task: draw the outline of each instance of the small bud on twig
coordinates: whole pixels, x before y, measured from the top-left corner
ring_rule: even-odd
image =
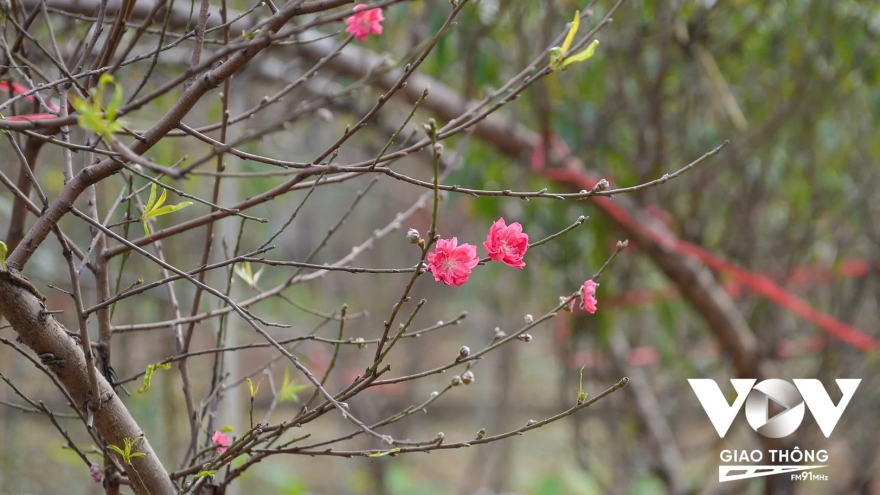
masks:
[[[470,354],[470,348],[466,346],[462,346],[459,352],[459,354],[456,360],[460,361],[467,358]]]
[[[470,384],[475,380],[475,376],[473,372],[469,370],[467,371],[461,375],[461,380],[465,385],[469,385]]]
[[[610,185],[606,179],[602,179],[592,188],[591,193],[594,193],[602,191],[609,189]]]

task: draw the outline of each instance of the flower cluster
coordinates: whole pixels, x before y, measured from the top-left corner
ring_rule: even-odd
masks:
[[[352,35],[359,40],[364,41],[369,34],[381,35],[384,29],[380,24],[384,19],[381,8],[376,8],[368,9],[364,4],[358,4],[353,8],[354,14],[346,19],[346,32]]]
[[[435,251],[427,255],[428,270],[432,272],[436,281],[449,285],[460,286],[467,282],[472,269],[479,263],[476,246],[465,243],[459,246],[457,238],[438,240]],[[525,265],[523,258],[528,248],[528,235],[523,232],[521,224],[513,223],[508,227],[502,217],[492,225],[483,245],[491,260],[503,262],[509,266],[522,269]]]
[[[477,249],[475,245],[464,243],[459,246],[457,236],[449,239],[438,239],[435,250],[427,255],[427,270],[431,272],[437,282],[442,282],[450,286],[462,286],[467,282],[472,270],[480,261],[477,255]],[[490,228],[483,245],[490,260],[501,262],[515,268],[522,269],[525,265],[523,259],[529,247],[529,236],[524,232],[521,224],[517,222],[507,225],[503,218],[499,218]],[[597,284],[592,280],[587,280],[580,289],[581,307],[591,314],[597,311],[597,301],[595,297]],[[411,229],[406,236],[409,241],[415,243],[421,242],[417,231]]]

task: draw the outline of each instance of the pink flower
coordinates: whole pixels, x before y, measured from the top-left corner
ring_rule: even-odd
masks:
[[[212,441],[215,445],[219,453],[225,452],[229,446],[231,442],[229,437],[224,434],[220,431],[215,431],[212,437]]]
[[[457,237],[449,239],[441,239],[437,241],[435,251],[427,255],[428,270],[432,272],[436,281],[451,285],[460,286],[467,282],[471,271],[479,262],[476,246],[469,244],[463,244],[457,247]]]
[[[509,266],[522,269],[525,265],[522,259],[528,248],[528,242],[529,238],[527,234],[523,233],[521,224],[516,222],[507,227],[504,219],[500,218],[491,227],[486,240],[483,244],[488,253],[490,260],[503,262]]]
[[[581,308],[592,314],[597,311],[597,301],[595,297],[597,284],[592,280],[587,280],[583,285],[581,292]]]
[[[381,8],[375,8],[367,10],[366,6],[362,4],[357,4],[353,10],[355,14],[346,19],[347,26],[346,32],[352,35],[356,38],[362,41],[366,39],[369,34],[382,34],[383,28],[380,23],[384,20]]]

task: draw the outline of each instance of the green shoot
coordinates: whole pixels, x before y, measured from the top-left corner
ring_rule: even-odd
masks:
[[[567,34],[562,47],[554,47],[550,49],[550,67],[552,71],[564,70],[570,65],[574,63],[585,61],[593,56],[599,43],[598,40],[594,40],[582,51],[574,55],[568,56],[568,52],[572,45],[577,32],[579,28],[580,16],[579,11],[576,11],[573,21]]]
[[[159,364],[148,364],[145,371],[144,380],[144,386],[136,391],[140,394],[143,394],[150,390],[152,376],[155,370],[158,368],[165,370],[170,370],[171,366],[170,361],[169,363]]]
[[[148,202],[145,207],[144,212],[140,220],[143,223],[146,236],[151,236],[148,225],[147,220],[175,212],[193,204],[191,201],[186,201],[173,205],[163,206],[167,196],[167,191],[163,188],[158,200],[156,196],[157,188],[155,183],[151,185],[151,190]]]

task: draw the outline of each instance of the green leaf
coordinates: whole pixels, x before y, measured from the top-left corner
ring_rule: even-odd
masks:
[[[74,97],[71,102],[75,110],[79,113],[78,124],[85,129],[93,132],[109,140],[113,133],[123,130],[123,123],[116,120],[122,101],[122,86],[116,83],[111,75],[105,74],[100,77],[98,86],[92,90],[90,101]],[[102,108],[104,87],[108,84],[114,85],[114,94],[105,115]]]
[[[0,272],[6,272],[6,263],[5,265],[8,249],[7,245],[4,242],[0,241]]]
[[[201,471],[195,475],[195,479],[197,479],[205,477],[209,477],[212,479],[214,478],[216,473],[220,471],[217,470],[203,470],[205,471]]]
[[[250,262],[244,262],[234,268],[235,273],[251,287],[255,287],[265,267],[261,268],[256,274],[253,273],[252,268]]]
[[[114,79],[112,75],[107,73],[103,73],[99,78],[99,84],[98,89],[102,94],[104,87],[108,84],[114,84]]]
[[[223,433],[225,433],[232,432],[234,429],[234,427],[229,425],[224,425],[226,426],[221,427],[220,431]]]
[[[108,445],[108,447],[118,453],[126,464],[131,464],[131,459],[144,456],[147,454],[140,452],[132,452],[133,445],[144,438],[141,436],[134,439],[126,438],[123,439],[125,448],[123,449],[115,445]]]
[[[122,86],[113,82],[112,77],[109,79],[114,86],[114,94],[107,108],[106,115],[107,120],[111,123],[116,124],[116,118],[123,99]]]
[[[587,48],[577,54],[570,57],[566,58],[562,64],[562,68],[563,70],[573,63],[581,62],[586,60],[590,58],[595,54],[596,48],[599,44],[599,40],[593,40],[588,46]]]
[[[158,217],[175,212],[179,210],[187,207],[193,204],[191,201],[185,201],[174,205],[169,205],[158,208],[153,211],[148,218]]]
[[[245,40],[250,41],[254,39],[261,31],[259,28],[252,33],[245,33],[243,30],[243,36]]]
[[[136,391],[140,394],[143,394],[150,390],[152,376],[154,372],[157,368],[165,370],[170,370],[171,366],[170,362],[162,364],[148,364],[145,371],[144,380],[144,386]]]
[[[250,393],[252,399],[257,395],[262,379],[255,386],[250,378],[247,378],[247,381]]]
[[[552,47],[549,52],[550,60],[550,67],[552,71],[564,70],[571,64],[584,61],[592,57],[599,43],[598,40],[594,40],[583,50],[577,54],[571,56],[567,56],[568,52],[572,45],[579,27],[580,16],[579,11],[576,11],[573,21],[567,34],[562,47]]]
[[[161,194],[152,206],[152,207],[145,211],[144,218],[150,218],[154,216],[154,212],[161,207],[165,203],[167,196],[167,190],[163,187]],[[155,182],[153,185],[155,186]]]
[[[151,236],[147,220],[172,213],[194,204],[190,201],[186,201],[173,205],[163,206],[167,197],[167,190],[163,188],[160,196],[156,199],[156,184],[152,183],[150,196],[141,218],[146,236]]]
[[[566,55],[572,45],[577,32],[579,28],[580,19],[580,15],[579,11],[576,11],[568,32],[564,40],[562,47],[552,47],[549,52],[550,60],[550,67],[552,71],[564,69],[567,64],[565,58]]]
[[[577,398],[577,404],[579,405],[583,403],[586,399],[588,397],[588,393],[585,392],[583,386],[583,371],[586,366],[582,366],[580,373],[579,386],[579,390]]]
[[[151,186],[150,194],[146,207],[145,205],[144,214],[146,214],[153,210],[155,206],[156,201],[157,197],[157,187],[154,182]]]
[[[289,379],[289,369],[285,369],[285,373],[281,389],[279,393],[279,403],[288,402],[298,402],[298,393],[309,388],[309,385],[297,385]]]
[[[125,457],[125,452],[119,447],[115,445],[108,445],[107,447],[110,449],[114,450],[116,452],[120,455],[124,457]]]
[[[578,10],[577,12],[576,10],[573,21],[567,34],[561,49],[564,55],[570,48],[577,32],[579,28],[580,15]]]
[[[368,457],[380,457],[395,453],[400,452],[401,448],[396,448],[386,451],[378,452],[367,454]]]
[[[92,104],[87,101],[86,100],[74,97],[71,102],[75,110],[79,113],[78,124],[83,128],[87,130],[98,134],[102,134],[105,128],[103,124],[103,120],[99,114],[99,112],[96,112]]]

